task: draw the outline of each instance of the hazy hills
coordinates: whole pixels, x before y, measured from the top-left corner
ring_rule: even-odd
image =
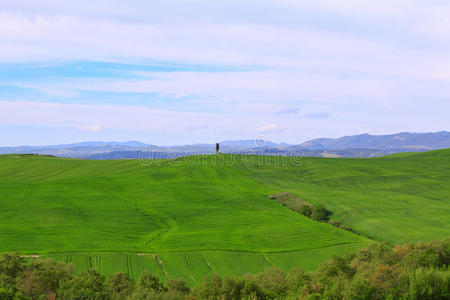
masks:
[[[314,139],[298,145],[299,148],[310,149],[316,149],[339,150],[355,148],[378,149],[385,149],[400,148],[411,149],[429,150],[450,147],[450,132],[444,131],[433,133],[413,133],[405,132],[387,135],[373,135],[365,134],[350,136],[346,136],[336,139],[324,138]]]
[[[295,156],[344,157],[373,157],[402,152],[415,152],[446,148],[450,148],[450,132],[442,131],[433,133],[411,133],[405,132],[387,135],[375,135],[365,134],[335,138],[320,138],[310,140],[298,145],[292,145],[260,140],[234,140],[220,142],[221,152],[226,153]],[[90,159],[130,159],[143,158],[147,159],[162,158],[175,158],[181,156],[197,154],[209,154],[215,152],[215,144],[202,144],[167,146],[149,145],[138,141],[114,142],[91,141],[78,143],[46,146],[32,146],[0,147],[0,154],[27,153],[35,153],[49,155]]]

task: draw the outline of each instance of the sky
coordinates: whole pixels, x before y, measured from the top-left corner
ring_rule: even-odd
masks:
[[[384,134],[407,131],[418,132],[450,130],[450,1],[388,0],[372,1],[350,0],[247,0],[207,1],[179,0],[151,1],[145,0],[109,1],[9,0],[0,0],[0,146],[25,145],[43,145],[97,140],[116,141],[138,140],[150,144],[168,145],[243,139],[264,138],[277,142],[300,143],[312,138],[341,136],[365,133]]]

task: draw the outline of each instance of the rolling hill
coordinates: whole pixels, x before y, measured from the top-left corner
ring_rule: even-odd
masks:
[[[0,252],[18,251],[22,254],[39,255],[73,262],[79,271],[93,265],[108,274],[122,270],[137,278],[144,268],[164,278],[182,277],[191,285],[212,272],[222,275],[236,275],[248,272],[258,272],[269,266],[277,266],[288,269],[298,265],[310,271],[333,253],[344,253],[370,244],[375,240],[399,243],[446,238],[450,231],[450,174],[450,149],[429,152],[398,155],[372,159],[335,159],[263,156],[219,155],[190,156],[173,160],[83,160],[32,155],[0,155]],[[357,231],[360,235],[309,219],[270,199],[268,195],[282,191],[289,192],[311,203],[322,203],[333,212],[332,218]]]

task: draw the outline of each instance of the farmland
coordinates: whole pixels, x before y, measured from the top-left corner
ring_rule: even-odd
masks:
[[[211,272],[223,275],[238,275],[263,271],[266,267],[277,266],[287,270],[298,265],[307,270],[312,270],[333,253],[342,254],[370,244],[374,241],[385,241],[395,244],[446,238],[450,229],[448,218],[450,211],[450,150],[441,150],[424,153],[397,155],[371,159],[341,159],[213,155],[154,161],[124,160],[91,161],[32,155],[0,155],[0,252],[17,251],[21,254],[32,254],[72,262],[78,271],[94,266],[106,274],[123,271],[135,278],[145,269],[164,278],[182,278],[192,285]],[[282,191],[291,193],[313,204],[322,203],[334,213],[331,218],[357,231],[360,235],[307,218],[270,199],[268,195]]]

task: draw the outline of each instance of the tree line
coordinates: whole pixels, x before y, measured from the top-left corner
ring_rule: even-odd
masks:
[[[79,273],[74,273],[72,265],[47,259],[25,259],[16,253],[5,253],[0,255],[0,299],[28,300],[41,299],[134,299],[155,299],[167,300],[184,299],[188,300],[205,299],[360,299],[450,299],[450,240],[392,246],[385,243],[376,243],[371,246],[343,256],[335,255],[321,264],[315,272],[305,272],[298,267],[286,272],[278,268],[272,268],[258,274],[248,274],[243,276],[222,278],[216,275],[209,276],[201,283],[190,289],[182,279],[171,279],[163,282],[157,276],[144,272],[137,282],[124,273],[117,273],[107,278],[94,269]]]

